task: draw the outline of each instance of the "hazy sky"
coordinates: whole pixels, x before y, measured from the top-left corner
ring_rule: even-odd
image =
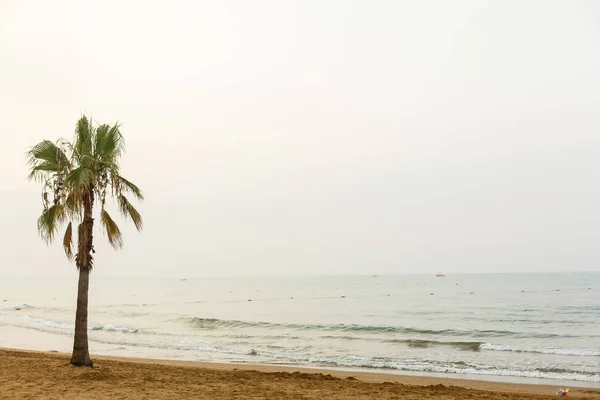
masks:
[[[59,242],[49,248],[37,237],[36,220],[41,210],[40,187],[26,180],[25,150],[42,139],[72,138],[75,122],[84,111],[100,122],[120,121],[129,148],[122,165],[124,174],[143,188],[148,199],[139,208],[145,218],[145,229],[140,236],[127,224],[124,250],[115,254],[97,232],[96,275],[168,275],[179,276],[471,272],[600,270],[600,3],[593,1],[499,1],[301,0],[158,1],[0,0],[0,276],[73,276],[75,267],[66,261]]]

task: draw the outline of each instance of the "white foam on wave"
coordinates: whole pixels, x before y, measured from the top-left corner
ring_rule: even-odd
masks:
[[[446,373],[466,375],[481,375],[504,376],[531,378],[537,378],[557,380],[582,381],[589,382],[600,382],[600,374],[593,375],[576,372],[560,372],[529,370],[524,370],[504,368],[498,368],[482,366],[474,367],[459,367],[438,365],[426,364],[428,363],[406,365],[401,363],[391,363],[390,368],[401,370],[423,372]]]
[[[123,327],[108,324],[106,325],[91,326],[89,329],[93,331],[99,331],[99,330],[111,332],[133,333],[138,333],[138,329]]]
[[[74,325],[72,324],[58,322],[41,318],[32,317],[28,315],[23,315],[22,318],[23,320],[47,327],[51,328],[62,329],[70,329],[70,330],[74,329]]]
[[[579,356],[600,356],[600,349],[588,348],[564,348],[542,347],[526,347],[503,345],[498,345],[489,343],[485,343],[480,346],[480,350],[500,351],[513,352],[532,353]]]

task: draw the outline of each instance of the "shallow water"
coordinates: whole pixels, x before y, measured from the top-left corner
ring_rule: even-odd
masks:
[[[211,361],[242,362],[346,368],[367,368],[390,372],[441,373],[457,376],[476,376],[482,379],[515,378],[545,379],[600,384],[600,273],[576,274],[494,274],[452,275],[442,278],[426,275],[365,277],[250,278],[228,279],[170,279],[92,278],[90,298],[90,347],[93,352],[114,355]],[[46,343],[57,343],[57,350],[66,351],[73,328],[76,282],[76,276],[68,280],[0,279],[0,346],[21,346],[27,334],[35,332],[37,340],[29,348],[40,348],[40,333]]]

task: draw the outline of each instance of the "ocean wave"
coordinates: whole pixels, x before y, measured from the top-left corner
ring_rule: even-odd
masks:
[[[71,330],[74,329],[74,324],[64,323],[54,321],[46,319],[40,318],[32,317],[28,315],[22,315],[22,319],[29,322],[35,323],[35,324],[50,328],[63,329],[67,329]]]
[[[226,320],[211,318],[189,317],[184,317],[183,321],[196,329],[209,330],[251,328],[274,329],[314,330],[329,331],[371,333],[374,334],[388,334],[392,333],[426,335],[441,335],[461,337],[500,337],[543,338],[566,337],[566,335],[562,335],[547,333],[530,333],[500,330],[478,330],[464,331],[452,329],[430,329],[396,326],[374,325],[342,324],[306,324],[284,323],[253,321],[231,320]]]
[[[343,358],[321,357],[309,357],[301,355],[272,353],[255,350],[254,355],[266,357],[270,359],[278,359],[278,364],[292,363],[309,364],[338,368],[360,368],[394,370],[399,371],[470,375],[510,376],[515,377],[592,382],[600,382],[600,373],[581,370],[571,370],[563,368],[534,368],[502,367],[472,364],[462,361],[446,362],[427,360],[396,360],[384,357],[369,357],[351,356]]]
[[[410,339],[405,340],[400,340],[396,341],[406,343],[410,347],[421,348],[425,348],[441,346],[452,347],[462,350],[467,351],[480,351],[482,343],[480,342],[472,342],[464,341],[466,342],[454,341],[452,342],[424,340]],[[389,340],[385,342],[396,342],[393,340]]]
[[[42,318],[32,317],[28,315],[24,315],[22,319],[45,327],[64,330],[74,330],[74,324],[68,323],[58,322]],[[88,326],[88,331],[106,331],[111,332],[134,333],[138,333],[138,329],[123,327],[122,327],[109,324],[105,325],[92,325]]]
[[[564,348],[542,347],[523,347],[517,346],[499,345],[488,343],[481,344],[481,350],[499,351],[523,353],[532,353],[549,354],[560,355],[583,356],[600,356],[600,349],[588,348]]]
[[[140,331],[137,329],[123,327],[107,324],[108,325],[103,325],[91,326],[89,329],[93,331],[104,331],[112,332],[133,333],[137,333]]]
[[[422,372],[467,375],[478,375],[505,376],[529,378],[537,378],[559,380],[594,382],[600,382],[600,374],[594,372],[547,368],[522,369],[511,367],[497,367],[485,365],[474,365],[462,362],[457,362],[411,361],[376,360],[365,358],[356,357],[342,360],[335,362],[338,367],[390,369],[399,371]],[[329,365],[332,360],[326,360]]]
[[[33,307],[27,304],[0,304],[0,309],[10,309],[14,310],[29,309],[33,308]]]

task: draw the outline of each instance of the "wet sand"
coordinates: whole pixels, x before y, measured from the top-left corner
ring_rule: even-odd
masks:
[[[556,398],[556,386],[528,385],[452,379],[408,376],[361,372],[348,372],[273,366],[206,363],[178,361],[106,357],[94,357],[95,368],[79,368],[68,365],[69,355],[65,354],[4,349],[0,349],[0,399],[60,399],[67,398],[90,399],[223,399],[328,399],[395,399],[400,400],[437,399],[441,400],[462,399],[504,400],[509,399],[545,399]],[[572,388],[568,398],[600,399],[600,389]]]

